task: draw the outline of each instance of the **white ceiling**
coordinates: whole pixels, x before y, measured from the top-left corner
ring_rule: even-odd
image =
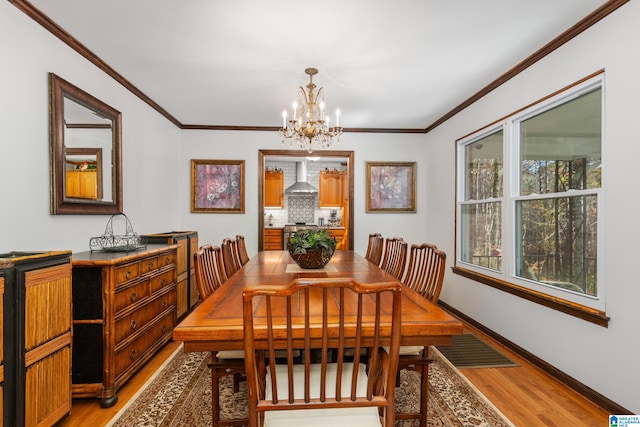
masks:
[[[305,67],[316,67],[319,71],[313,82],[324,89],[328,111],[341,110],[341,123],[345,128],[424,129],[602,5],[607,0],[395,0],[328,0],[321,2],[282,0],[119,0],[99,1],[77,0],[31,0],[31,4],[48,16],[183,125],[240,126],[280,126],[282,109],[290,107],[299,87],[308,83]]]

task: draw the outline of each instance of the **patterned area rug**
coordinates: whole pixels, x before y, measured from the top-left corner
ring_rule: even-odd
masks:
[[[184,353],[181,347],[158,373],[141,391],[132,402],[117,415],[108,426],[119,427],[149,427],[172,426],[204,427],[211,425],[211,405],[210,372],[207,366],[208,353]],[[445,426],[501,427],[513,425],[436,349],[432,347],[432,354],[435,360],[430,369],[429,382],[428,427]],[[227,377],[221,380],[221,395],[223,399],[221,410],[221,417],[246,416],[246,383],[242,382],[239,393],[233,393],[231,378]],[[397,391],[397,405],[401,408],[407,407],[416,408],[418,403],[419,373],[402,370],[401,375],[401,385]],[[407,427],[413,425],[414,420],[396,421],[397,427]]]

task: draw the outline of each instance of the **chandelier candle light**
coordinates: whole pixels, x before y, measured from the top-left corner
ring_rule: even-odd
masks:
[[[314,146],[327,149],[332,145],[335,137],[337,144],[343,131],[340,125],[340,109],[336,110],[336,124],[334,128],[329,128],[329,116],[325,112],[323,87],[315,91],[316,86],[313,82],[313,76],[319,72],[314,68],[307,68],[304,72],[310,76],[310,82],[306,86],[306,92],[303,87],[299,87],[298,100],[293,103],[293,117],[287,121],[287,110],[282,112],[283,126],[280,132],[283,145],[288,138],[291,147],[295,144],[301,149],[312,153]]]

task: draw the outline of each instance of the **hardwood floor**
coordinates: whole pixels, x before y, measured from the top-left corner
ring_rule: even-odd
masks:
[[[601,408],[488,337],[470,326],[466,325],[466,329],[497,348],[521,366],[516,367],[500,368],[463,368],[459,370],[501,411],[517,426],[535,427],[574,426],[600,426],[608,425],[608,413]],[[71,414],[57,425],[63,427],[87,426],[98,427],[105,426],[135,394],[164,362],[178,347],[180,343],[170,342],[129,381],[120,389],[118,402],[111,408],[100,408],[98,399],[74,399]]]

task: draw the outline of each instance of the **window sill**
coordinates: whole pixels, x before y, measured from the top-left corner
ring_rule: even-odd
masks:
[[[538,292],[507,282],[503,281],[466,269],[455,266],[451,268],[454,273],[475,281],[495,288],[552,309],[557,310],[604,327],[608,327],[609,316],[608,318],[605,312],[559,298],[550,296],[543,293]]]

